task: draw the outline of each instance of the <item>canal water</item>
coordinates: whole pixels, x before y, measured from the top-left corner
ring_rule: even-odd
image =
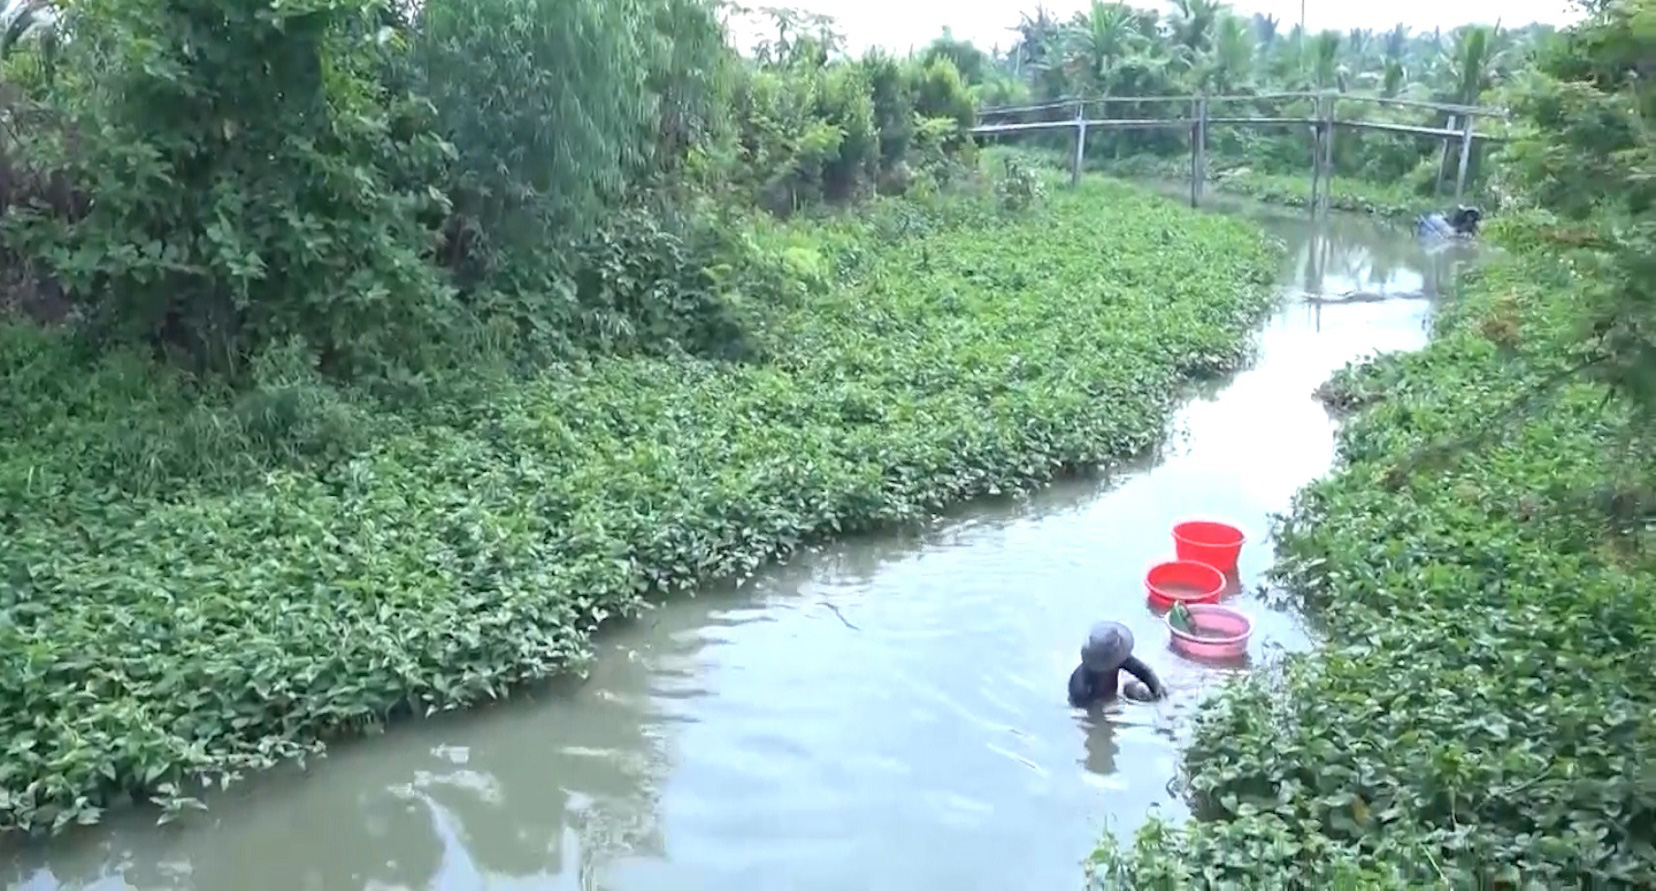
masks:
[[[1348,216],[1312,223],[1303,213],[1233,203],[1222,211],[1247,215],[1288,244],[1280,309],[1260,330],[1255,364],[1192,395],[1163,450],[1099,480],[1059,485],[1030,498],[975,505],[925,533],[842,543],[764,574],[748,585],[671,603],[604,635],[589,680],[554,684],[476,713],[402,725],[378,738],[340,747],[309,767],[254,779],[212,799],[212,809],[163,828],[137,813],[45,846],[5,849],[0,881],[22,889],[614,889],[984,889],[1072,887],[1102,831],[1130,831],[1152,813],[1183,814],[1173,782],[1179,747],[1203,692],[1235,668],[1188,663],[1166,649],[1167,631],[1144,603],[1143,570],[1171,552],[1170,525],[1191,515],[1231,518],[1252,533],[1240,569],[1242,591],[1230,600],[1256,617],[1252,663],[1312,644],[1295,619],[1258,603],[1256,586],[1270,559],[1267,518],[1332,463],[1335,424],[1311,394],[1336,368],[1366,353],[1421,347],[1435,300],[1449,290],[1463,251],[1424,252],[1407,231]],[[1088,715],[1067,707],[1064,684],[1091,621],[1123,620],[1173,693],[1161,705],[1119,704]]]

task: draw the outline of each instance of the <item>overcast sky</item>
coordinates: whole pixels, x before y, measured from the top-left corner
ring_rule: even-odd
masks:
[[[970,0],[767,0],[776,5],[800,7],[835,17],[855,53],[874,43],[901,51],[926,44],[948,24],[958,38],[969,39],[983,47],[1009,45],[1021,12],[1035,8],[1033,0],[1014,2],[974,2]],[[1499,17],[1504,25],[1516,26],[1535,21],[1562,25],[1576,18],[1565,0],[1397,0],[1369,3],[1305,0],[1305,18],[1308,29],[1390,28],[1400,21],[1414,29],[1448,28],[1469,23],[1492,23]],[[1277,16],[1285,29],[1300,20],[1301,0],[1236,0],[1232,7],[1243,13],[1261,12]],[[1061,20],[1090,5],[1089,0],[1048,0],[1043,5]],[[1169,9],[1168,3],[1143,0],[1132,5]]]

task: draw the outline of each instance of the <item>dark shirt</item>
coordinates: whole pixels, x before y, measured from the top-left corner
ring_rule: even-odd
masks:
[[[1136,657],[1129,657],[1118,669],[1105,672],[1096,672],[1083,665],[1078,666],[1070,677],[1068,685],[1069,699],[1074,707],[1083,707],[1095,701],[1106,701],[1116,698],[1119,688],[1119,671],[1125,671],[1142,681],[1148,688],[1153,698],[1159,699],[1165,695],[1165,689],[1151,668]]]

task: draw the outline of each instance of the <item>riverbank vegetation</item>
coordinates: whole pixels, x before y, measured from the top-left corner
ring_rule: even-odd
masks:
[[[1106,839],[1091,868],[1100,887],[1648,887],[1656,883],[1656,790],[1651,783],[1656,687],[1647,660],[1656,639],[1656,303],[1656,192],[1648,173],[1656,164],[1656,92],[1643,74],[1656,54],[1651,0],[1593,4],[1589,18],[1549,46],[1512,96],[1523,130],[1504,158],[1521,208],[1496,231],[1511,252],[1481,270],[1464,301],[1443,313],[1436,341],[1420,354],[1382,358],[1339,375],[1324,392],[1337,403],[1361,410],[1342,435],[1339,472],[1303,491],[1276,533],[1282,560],[1275,574],[1286,596],[1321,620],[1327,644],[1319,652],[1289,660],[1281,681],[1256,678],[1234,684],[1205,708],[1184,763],[1199,820],[1180,828],[1155,822],[1132,840]]]
[[[1328,207],[1334,210],[1363,214],[1394,222],[1410,222],[1435,206],[1406,185],[1381,183],[1347,177],[1333,180]],[[1292,207],[1310,207],[1311,181],[1307,174],[1266,173],[1240,162],[1233,161],[1211,171],[1206,188],[1270,204]],[[1095,164],[1092,168],[1119,179],[1185,184],[1189,183],[1189,161],[1150,154],[1140,154]],[[1020,158],[1030,165],[1052,169],[1068,169],[1072,160],[1061,151],[1019,146],[1012,148],[1001,147],[987,150],[992,153]]]
[[[746,57],[731,51],[715,9],[690,0],[429,0],[413,13],[375,2],[185,0],[163,5],[89,0],[11,27],[4,51],[4,308],[0,346],[0,829],[30,831],[90,822],[129,797],[173,811],[195,803],[202,784],[229,780],[398,716],[462,707],[581,664],[598,623],[715,578],[740,576],[819,537],[923,519],[955,499],[1014,491],[1144,449],[1160,436],[1182,381],[1237,364],[1268,299],[1277,254],[1256,231],[1106,182],[1060,192],[1020,165],[979,171],[968,137],[972,98],[956,64],[944,56],[842,58],[823,23],[785,11]]]

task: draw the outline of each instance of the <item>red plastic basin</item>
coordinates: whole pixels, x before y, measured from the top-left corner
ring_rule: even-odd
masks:
[[[1206,564],[1224,573],[1233,573],[1237,571],[1239,554],[1245,541],[1245,534],[1238,528],[1230,524],[1214,521],[1192,521],[1177,523],[1173,528],[1176,557],[1182,561],[1194,561]]]
[[[1187,605],[1196,634],[1176,629],[1167,619],[1173,649],[1184,655],[1200,659],[1234,659],[1245,655],[1252,629],[1252,622],[1245,614],[1225,606],[1213,604]]]
[[[1145,581],[1151,607],[1159,609],[1171,608],[1175,602],[1194,604],[1210,603],[1219,599],[1225,590],[1226,580],[1221,572],[1208,564],[1189,560],[1176,560],[1155,564],[1147,572]]]

